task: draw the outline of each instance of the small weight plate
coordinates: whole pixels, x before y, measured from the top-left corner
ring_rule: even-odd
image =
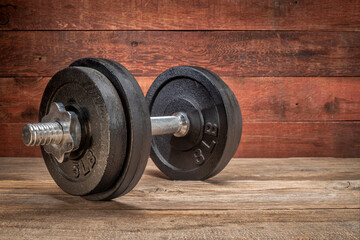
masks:
[[[75,112],[77,114],[81,124],[82,137],[79,149],[65,156],[64,160],[61,164],[41,147],[43,156],[47,167],[51,175],[60,188],[69,194],[82,196],[89,194],[95,194],[109,188],[117,180],[119,171],[121,171],[125,159],[127,144],[126,139],[127,135],[126,126],[126,121],[122,103],[115,89],[110,81],[100,72],[94,69],[83,67],[68,67],[55,74],[49,82],[43,95],[40,107],[39,116],[39,121],[48,113],[51,102],[60,102],[65,106],[66,110]]]
[[[151,139],[151,129],[149,112],[141,89],[137,82],[130,72],[119,63],[106,59],[85,58],[74,62],[70,66],[81,66],[95,69],[105,75],[111,82],[117,91],[123,105],[125,115],[127,132],[127,146],[126,156],[122,170],[118,174],[116,182],[105,191],[92,194],[83,197],[90,200],[108,200],[125,194],[135,187],[142,175],[146,166],[150,151]]]
[[[203,180],[212,177],[221,171],[228,163],[235,153],[240,142],[242,127],[242,119],[239,105],[234,94],[228,86],[216,75],[210,71],[200,67],[181,66],[170,69],[161,74],[154,82],[151,86],[146,96],[146,100],[148,104],[151,116],[169,116],[176,112],[185,112],[188,116],[190,123],[189,133],[184,137],[176,137],[171,134],[165,135],[153,136],[150,156],[159,169],[171,179],[184,180]]]

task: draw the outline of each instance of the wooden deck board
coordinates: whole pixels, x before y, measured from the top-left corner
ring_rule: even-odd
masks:
[[[150,160],[143,177],[135,189],[125,196],[106,202],[93,202],[68,195],[58,188],[49,175],[42,160],[38,158],[0,158],[0,239],[21,239],[25,238],[48,239],[167,239],[171,238],[182,239],[247,239],[251,238],[294,239],[357,239],[360,235],[360,158],[295,158],[273,159],[233,159],[223,172],[211,179],[202,182],[190,181],[168,181]]]
[[[79,58],[87,57],[106,58],[114,60],[122,64],[134,75],[145,77],[156,76],[168,68],[180,65],[201,66],[214,72],[223,78],[229,77],[360,77],[360,31],[349,32],[295,31],[0,31],[0,60],[2,64],[0,70],[0,77],[49,77]]]
[[[22,0],[0,0],[0,30],[333,30],[359,31],[360,26],[359,16],[360,8],[359,0],[319,0],[315,1],[307,0],[296,1],[292,0],[270,0],[266,1],[258,0],[248,0],[236,1],[220,0],[216,1],[210,0],[200,0],[141,1],[137,0],[117,1],[112,0],[94,1],[82,1],[60,0],[47,1],[35,0],[30,1]]]

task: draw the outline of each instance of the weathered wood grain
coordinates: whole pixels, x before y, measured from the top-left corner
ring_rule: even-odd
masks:
[[[78,210],[74,211],[64,210],[45,210],[35,209],[33,210],[16,210],[0,211],[0,235],[6,239],[81,239],[85,237],[89,239],[290,239],[352,239],[357,240],[359,233],[358,220],[360,216],[358,209],[346,209],[336,210],[330,209],[322,210],[275,210],[259,211],[255,210],[209,211],[204,210],[194,211],[176,211],[172,210],[160,211],[138,210],[134,211],[124,210],[88,210],[84,211]]]
[[[339,122],[245,122],[243,125],[243,135],[238,149],[234,157],[296,157],[300,156],[305,157],[360,157],[360,121],[341,121]],[[27,147],[22,143],[21,136],[21,129],[25,123],[0,123],[0,131],[4,137],[0,138],[0,157],[12,156],[17,157],[41,157],[39,147]]]
[[[205,182],[187,181],[168,181],[156,168],[152,162],[149,163],[143,177],[134,190],[124,196],[108,202],[91,202],[78,197],[68,195],[59,189],[48,174],[45,165],[41,159],[20,158],[0,158],[0,202],[0,235],[2,239],[14,238],[59,239],[69,238],[74,239],[92,238],[113,239],[135,239],[144,238],[153,239],[166,238],[246,239],[250,238],[279,239],[289,238],[302,239],[357,239],[360,232],[360,159],[311,158],[277,159],[233,159],[219,175]]]
[[[233,158],[224,170],[214,178],[205,181],[212,184],[219,184],[224,181],[239,181],[243,180],[262,181],[268,180],[277,181],[301,181],[310,180],[314,181],[347,180],[359,180],[360,160],[359,158]],[[0,181],[4,180],[13,181],[24,181],[28,180],[37,181],[48,181],[50,176],[42,159],[38,158],[0,158]],[[150,159],[144,177],[152,177],[167,178],[155,166]],[[20,169],[18,165],[23,166]],[[275,175],[270,173],[276,172]],[[348,184],[343,185],[348,187]]]
[[[334,159],[322,159],[313,161],[313,159],[293,158],[295,159],[235,159],[217,176],[204,182],[198,181],[168,181],[150,160],[143,178],[136,188],[126,195],[109,202],[102,203],[86,201],[78,197],[70,196],[57,187],[46,170],[45,165],[41,159],[29,159],[27,163],[25,159],[12,159],[23,168],[16,167],[2,170],[7,177],[0,182],[0,194],[5,197],[0,200],[0,206],[6,206],[6,210],[18,210],[22,208],[31,209],[55,210],[59,209],[66,210],[76,209],[87,210],[168,210],[216,210],[285,210],[294,209],[298,210],[311,209],[358,209],[360,204],[358,195],[360,188],[359,174],[360,168],[360,159],[343,159],[338,162]],[[330,168],[328,175],[329,181],[317,176]],[[309,171],[302,171],[302,177],[300,173],[304,163],[308,167]],[[297,178],[286,178],[292,173],[299,173]],[[246,177],[248,173],[259,176],[255,178],[250,176]],[[349,172],[355,180],[350,180],[347,175]],[[208,193],[217,193],[208,199]],[[27,197],[32,196],[26,202],[20,203]],[[5,159],[4,167],[10,166]],[[344,162],[348,168],[339,165]],[[279,164],[275,168],[273,160]],[[257,171],[260,163],[263,168]],[[340,180],[333,180],[333,175]],[[43,200],[45,196],[52,196]],[[185,198],[179,202],[178,198]],[[41,176],[32,176],[37,173]],[[251,198],[251,203],[246,201]],[[278,175],[283,176],[280,180]],[[250,164],[243,169],[246,164]]]
[[[109,210],[165,210],[169,209],[176,210],[264,210],[277,209],[281,210],[288,209],[322,209],[326,208],[341,209],[354,209],[359,208],[359,196],[360,180],[324,181],[249,181],[245,180],[241,181],[205,182],[193,182],[187,185],[182,182],[170,182],[158,183],[154,180],[147,179],[147,183],[142,183],[141,188],[137,188],[131,191],[131,195],[122,196],[114,201],[119,203],[119,207],[114,203],[95,204],[91,202],[84,203],[83,199],[74,199],[74,196],[66,195],[52,180],[41,182],[15,181],[1,181],[0,186],[0,193],[3,197],[0,201],[0,205],[5,206],[9,210],[18,210],[22,208],[31,209],[44,209],[54,210],[58,209],[67,210],[77,209],[88,210],[96,209]],[[14,192],[10,189],[15,186],[19,192]],[[211,192],[215,193],[210,199],[207,194]],[[45,202],[40,199],[49,196]],[[22,203],[24,198],[29,198],[26,202]],[[300,201],[305,206],[298,206]],[[179,196],[184,201],[178,201]],[[247,203],[251,198],[252,204]]]
[[[0,123],[0,131],[1,135],[0,140],[0,157],[14,156],[14,157],[22,155],[25,157],[41,157],[40,147],[24,147],[26,146],[22,143],[21,136],[21,130],[24,124],[20,123],[9,123],[11,124],[4,123]]]
[[[286,77],[273,78],[253,77],[224,77],[223,79],[229,86],[235,94],[241,107],[244,122],[260,122],[279,121],[283,122],[306,121],[337,121],[344,120],[348,121],[360,119],[360,77],[319,77],[315,78],[301,77],[296,78]],[[0,78],[0,123],[34,122],[38,120],[38,110],[43,92],[47,83],[50,78],[46,77],[19,77],[15,78]],[[145,94],[156,77],[136,77]]]
[[[1,77],[18,76],[51,76],[60,69],[64,68],[73,61],[79,58],[93,56],[113,59],[121,63],[137,76],[156,76],[167,68],[179,65],[190,65],[201,66],[212,70],[222,77],[257,76],[277,77],[282,76],[360,76],[360,32],[308,32],[286,31],[146,31],[6,31],[0,31],[0,60],[1,64],[0,73]]]
[[[314,156],[319,157],[360,157],[360,122],[341,121],[339,122],[293,122],[244,123],[243,128],[243,136],[235,157],[310,157]]]
[[[60,0],[52,1],[0,0],[0,29],[7,30],[176,30],[302,30],[347,30],[356,31],[360,29],[360,2],[355,0],[330,1],[322,0],[313,1],[309,0],[271,0],[267,1],[255,0],[241,0],[230,1],[222,0],[218,1],[206,0],[197,1],[191,0],[178,1],[174,0],[168,1],[139,1],[135,0],[125,1],[106,0],[102,1],[80,1]]]
[[[214,178],[209,179],[205,182],[212,184],[220,184],[224,181],[240,181],[244,180],[259,181],[264,181],[268,180],[275,181],[304,181],[308,180],[315,181],[348,180],[358,180],[360,177],[360,158],[316,158],[233,158],[225,169]],[[43,158],[0,158],[0,181],[6,180],[9,181],[25,181],[27,180],[44,182],[49,180],[50,176],[42,159]],[[151,177],[166,178],[166,176],[159,171],[149,158],[148,165],[143,178]],[[18,168],[20,164],[23,168]],[[345,187],[350,184],[344,184]]]

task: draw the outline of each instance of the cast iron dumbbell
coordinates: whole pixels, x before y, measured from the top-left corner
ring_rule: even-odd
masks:
[[[51,175],[60,188],[70,194],[80,196],[90,200],[107,200],[126,194],[136,185],[144,171],[151,147],[150,156],[155,163],[170,179],[189,180],[204,180],[217,174],[226,166],[234,154],[240,142],[242,123],[239,105],[232,91],[217,75],[203,68],[183,66],[172,68],[161,74],[150,87],[145,100],[142,91],[134,77],[121,64],[105,59],[84,58],[74,62],[68,67],[55,74],[49,82],[43,94],[39,112],[40,123],[27,124],[23,127],[22,136],[25,145],[30,146],[40,145],[45,163]]]

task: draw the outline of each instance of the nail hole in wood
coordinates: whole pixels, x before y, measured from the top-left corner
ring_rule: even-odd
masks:
[[[134,41],[132,41],[131,44],[132,47],[137,47],[138,46],[138,42]]]

